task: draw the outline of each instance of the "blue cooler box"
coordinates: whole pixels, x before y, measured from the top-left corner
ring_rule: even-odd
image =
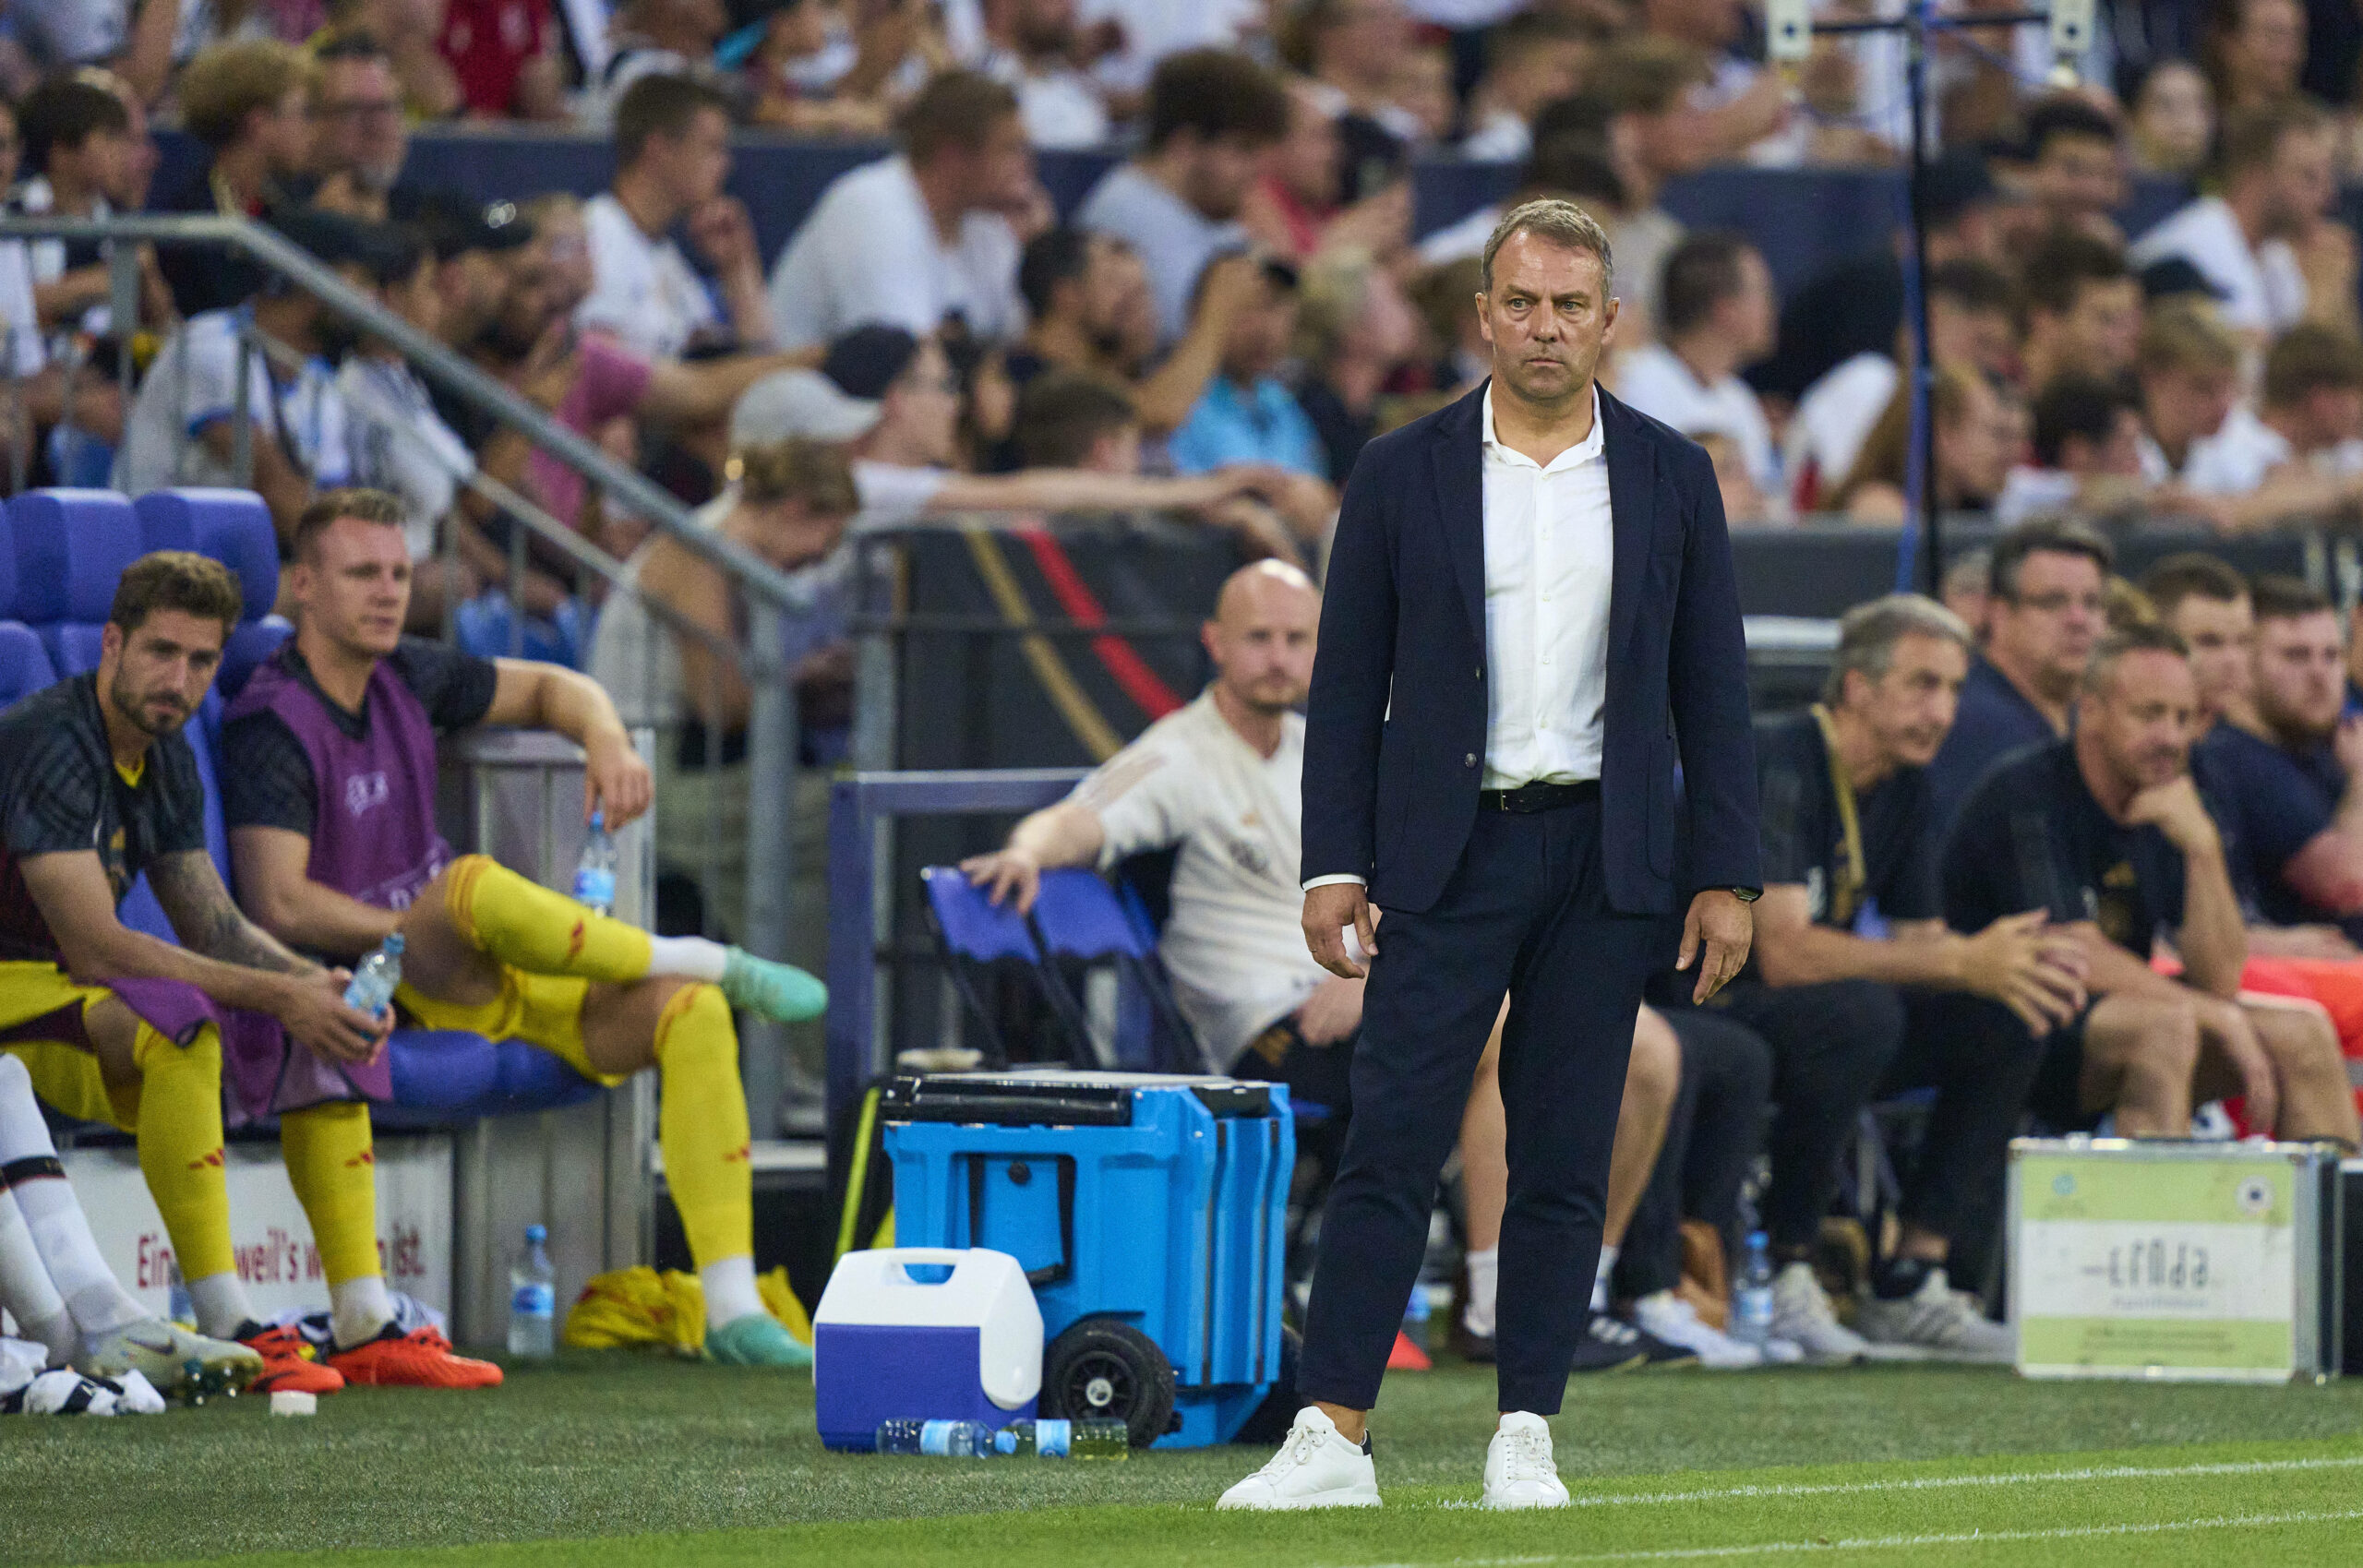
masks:
[[[1039,1405],[1044,1417],[1125,1418],[1137,1446],[1197,1447],[1230,1441],[1281,1378],[1286,1205],[1296,1151],[1285,1087],[1221,1078],[1045,1070],[897,1078],[882,1104],[885,1147],[894,1163],[896,1239],[916,1246],[990,1248],[1016,1257],[1033,1287],[1047,1337]]]
[[[848,1253],[837,1263],[814,1317],[814,1382],[817,1425],[825,1447],[873,1453],[878,1424],[898,1418],[975,1420],[993,1430],[1037,1414],[1043,1338],[1041,1318],[1024,1274],[1014,1258],[993,1251],[901,1248]]]

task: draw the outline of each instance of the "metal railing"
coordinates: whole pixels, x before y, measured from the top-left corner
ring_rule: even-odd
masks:
[[[812,612],[812,592],[762,558],[697,522],[678,499],[443,343],[395,314],[275,230],[242,218],[140,214],[96,220],[44,216],[0,219],[0,241],[52,239],[102,243],[110,270],[110,308],[117,324],[138,319],[141,244],[202,248],[243,255],[278,273],[347,322],[399,351],[419,374],[464,403],[494,417],[726,575],[747,598],[750,625],[744,645],[709,634],[642,593],[627,567],[507,485],[472,469],[452,476],[512,520],[510,554],[511,651],[520,651],[525,617],[522,591],[530,535],[618,593],[633,595],[666,630],[701,641],[738,671],[751,691],[746,736],[748,791],[744,908],[732,936],[760,956],[787,957],[798,740],[795,673],[784,659],[791,619]],[[783,1037],[777,1026],[750,1020],[743,1062],[750,1109],[758,1137],[775,1132],[783,1080]],[[231,435],[233,472],[243,485],[253,473],[250,370],[253,354],[291,353],[248,323],[241,327]],[[116,330],[117,375],[129,413],[134,370],[130,330]],[[64,367],[69,419],[79,361],[69,356]],[[697,878],[710,891],[719,868],[709,860]],[[10,465],[21,488],[25,460],[19,446]],[[675,745],[678,734],[658,734],[659,748]],[[682,694],[682,707],[695,723],[695,706]],[[707,693],[714,711],[721,707],[718,691]]]

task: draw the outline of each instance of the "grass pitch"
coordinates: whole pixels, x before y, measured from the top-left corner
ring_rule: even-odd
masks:
[[[824,1561],[833,1568],[1022,1561],[1043,1567],[1153,1561],[1161,1567],[1297,1562],[1332,1568],[1405,1564],[1761,1561],[1826,1550],[1869,1562],[2136,1563],[2175,1553],[2244,1564],[2313,1563],[2363,1557],[2363,1383],[2293,1388],[2025,1383],[2004,1371],[1903,1367],[1751,1374],[1633,1373],[1577,1382],[1554,1428],[1559,1460],[1579,1506],[1556,1515],[1496,1516],[1473,1510],[1493,1392],[1490,1371],[1452,1367],[1391,1379],[1374,1429],[1385,1509],[1349,1515],[1218,1516],[1210,1500],[1264,1456],[1245,1448],[1139,1455],[1118,1465],[890,1460],[824,1454],[813,1434],[809,1381],[613,1354],[570,1354],[484,1395],[360,1389],[327,1400],[312,1419],[271,1419],[260,1401],[230,1401],[140,1420],[0,1420],[0,1564],[369,1557],[373,1568],[630,1568]]]

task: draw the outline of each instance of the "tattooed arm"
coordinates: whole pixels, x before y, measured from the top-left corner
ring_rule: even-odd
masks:
[[[289,975],[319,974],[321,966],[296,954],[248,919],[231,898],[209,853],[195,851],[162,856],[149,867],[150,880],[158,901],[185,947],[224,964]]]
[[[178,946],[122,926],[103,867],[95,852],[76,851],[29,856],[18,862],[28,890],[54,936],[69,973],[83,985],[102,985],[119,978],[155,977],[189,983],[217,1002],[274,1016],[294,1040],[325,1056],[349,1061],[368,1060],[381,1045],[386,1026],[343,1006],[338,976],[299,958],[248,924],[231,903],[210,859],[201,851],[165,856],[150,867],[151,886],[186,946]]]

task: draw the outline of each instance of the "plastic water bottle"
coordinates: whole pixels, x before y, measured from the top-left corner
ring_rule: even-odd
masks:
[[[379,948],[366,957],[354,973],[342,998],[347,1006],[372,1018],[383,1017],[402,979],[402,958],[405,940],[399,932],[389,935]]]
[[[593,813],[584,844],[573,879],[572,894],[575,901],[602,915],[612,914],[616,897],[618,856],[613,837],[606,827],[603,809]]]
[[[1051,1419],[1016,1421],[993,1434],[993,1451],[1002,1456],[1122,1460],[1131,1453],[1127,1423],[1110,1418],[1087,1418],[1079,1420]]]
[[[510,1273],[511,1296],[507,1347],[511,1358],[549,1359],[555,1351],[555,1274],[546,1250],[546,1227],[537,1224],[525,1228],[526,1251]]]
[[[882,1454],[942,1457],[977,1458],[990,1456],[993,1451],[992,1432],[980,1422],[963,1420],[899,1418],[882,1422],[877,1430],[876,1449]]]
[[[1748,1233],[1743,1268],[1733,1296],[1730,1337],[1762,1349],[1769,1338],[1773,1313],[1773,1276],[1767,1233],[1759,1230]]]

